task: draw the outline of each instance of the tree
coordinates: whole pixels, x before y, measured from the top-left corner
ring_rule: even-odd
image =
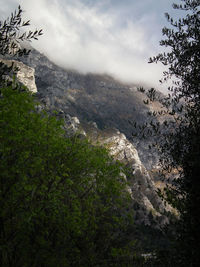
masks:
[[[1,160],[0,171],[0,203],[1,207],[0,218],[0,258],[2,266],[96,266],[101,259],[111,258],[114,251],[125,248],[124,253],[128,253],[124,246],[129,244],[129,240],[127,231],[132,222],[132,213],[129,209],[130,203],[130,197],[126,190],[126,182],[120,174],[123,169],[121,164],[113,161],[104,148],[94,147],[85,140],[81,140],[77,137],[65,138],[65,132],[61,128],[62,122],[53,117],[49,117],[45,112],[41,114],[37,112],[33,98],[26,90],[22,92],[10,86],[2,89],[2,95],[0,101],[1,110],[0,115],[0,156]]]
[[[168,67],[168,70],[164,72],[164,76],[161,82],[170,80],[174,83],[168,88],[170,93],[162,103],[165,109],[153,115],[164,115],[168,117],[161,126],[159,122],[152,121],[150,126],[145,128],[146,133],[151,132],[152,135],[159,136],[155,145],[161,154],[161,168],[170,175],[174,169],[178,171],[178,179],[173,180],[173,186],[167,187],[165,191],[165,199],[171,203],[180,213],[180,219],[176,228],[176,238],[174,254],[172,262],[173,266],[198,266],[200,259],[199,252],[200,236],[199,232],[200,218],[200,184],[199,180],[200,166],[199,164],[200,160],[200,13],[199,8],[200,4],[200,0],[181,0],[184,4],[173,4],[173,8],[187,13],[178,20],[172,19],[168,13],[166,17],[172,28],[163,27],[163,35],[167,37],[159,43],[162,46],[167,47],[167,52],[160,53],[159,55],[150,59],[150,63],[156,62],[160,62]],[[155,94],[155,90],[150,90],[150,101],[154,100]]]

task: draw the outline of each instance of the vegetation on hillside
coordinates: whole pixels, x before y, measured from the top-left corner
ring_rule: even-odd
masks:
[[[2,266],[95,266],[101,259],[105,259],[118,254],[127,252],[124,246],[129,243],[127,230],[132,222],[132,215],[129,209],[130,203],[130,197],[126,191],[126,183],[121,174],[123,167],[120,163],[115,162],[108,155],[107,151],[103,148],[91,146],[86,140],[81,140],[77,137],[65,138],[65,133],[62,129],[62,122],[53,117],[49,117],[45,112],[38,113],[32,96],[26,90],[22,92],[12,86],[1,88],[1,95],[0,104],[1,108],[0,117],[0,152],[1,160],[0,171],[1,175],[0,182],[1,191],[0,198],[1,211],[0,216],[1,220],[1,258]]]

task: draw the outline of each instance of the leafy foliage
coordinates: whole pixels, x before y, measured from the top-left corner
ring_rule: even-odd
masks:
[[[23,21],[22,18],[22,12],[23,12],[20,6],[19,6],[17,11],[11,14],[11,16],[5,20],[4,21],[0,21],[0,53],[1,57],[15,56],[17,57],[26,56],[29,54],[30,50],[27,49],[22,47],[22,43],[25,42],[29,42],[32,40],[37,40],[39,36],[43,35],[42,34],[42,30],[36,30],[33,32],[29,30],[28,32],[24,31],[24,28],[30,25],[30,21]],[[10,68],[1,61],[0,62],[0,84],[5,82],[5,75],[9,74],[12,70],[14,72],[17,70],[11,64]]]
[[[30,41],[33,39],[37,40],[38,36],[42,35],[42,30],[35,30],[34,32],[30,31],[26,32],[22,32],[23,28],[30,25],[30,21],[23,21],[22,18],[22,12],[23,12],[20,6],[19,6],[17,11],[16,11],[10,15],[12,16],[4,21],[0,21],[0,54],[3,55],[16,55],[20,56],[25,55],[29,53],[29,50],[24,49],[26,48],[21,48],[20,43],[21,42],[26,41]]]
[[[27,91],[19,92],[18,88],[2,88],[2,94],[0,100],[0,156],[1,160],[0,171],[0,203],[1,207],[0,218],[0,258],[3,266],[96,266],[100,259],[111,258],[115,251],[123,251],[123,255],[127,253],[129,249],[124,247],[129,243],[127,230],[132,223],[132,214],[128,207],[130,206],[130,197],[126,190],[126,182],[120,174],[123,169],[121,164],[113,161],[108,155],[107,151],[103,148],[91,146],[86,140],[81,140],[77,137],[65,138],[65,133],[61,128],[62,122],[53,117],[49,117],[45,112],[38,113],[32,96]]]
[[[183,4],[173,4],[173,8],[179,10],[186,12],[186,15],[176,21],[167,14],[166,17],[173,28],[163,27],[163,35],[167,37],[159,43],[162,46],[167,47],[168,51],[150,59],[150,63],[159,62],[169,67],[167,71],[164,72],[164,76],[161,82],[170,80],[174,83],[168,88],[170,93],[166,98],[162,100],[163,109],[155,114],[149,114],[157,117],[148,126],[143,128],[143,135],[150,135],[158,137],[154,145],[161,154],[160,163],[164,173],[169,178],[173,177],[174,169],[178,173],[177,178],[173,180],[172,185],[167,187],[165,191],[164,198],[180,212],[180,219],[177,224],[174,250],[170,252],[172,256],[169,258],[170,264],[166,259],[162,262],[163,266],[173,264],[173,266],[198,266],[199,262],[199,251],[198,249],[200,241],[199,227],[200,221],[199,216],[200,212],[199,205],[200,197],[199,176],[200,170],[199,166],[200,154],[200,13],[199,8],[200,4],[199,0],[182,0]],[[150,95],[148,101],[154,101],[155,92],[149,91]],[[164,114],[166,120],[162,120]]]

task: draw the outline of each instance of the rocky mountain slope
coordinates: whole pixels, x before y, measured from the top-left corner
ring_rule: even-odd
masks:
[[[100,129],[111,128],[116,128],[126,136],[136,147],[142,161],[146,168],[151,169],[152,165],[156,163],[156,155],[149,151],[148,146],[148,140],[143,140],[135,138],[132,138],[133,126],[130,122],[144,123],[144,122],[149,120],[147,113],[152,107],[144,104],[145,95],[138,91],[134,85],[123,84],[109,76],[105,75],[97,75],[91,74],[83,75],[75,71],[63,69],[53,63],[46,57],[37,51],[33,49],[29,56],[22,61],[34,69],[35,69],[35,77],[38,90],[40,97],[45,105],[57,110],[61,109],[66,114],[78,117],[81,122],[86,122],[91,121],[95,122]],[[161,103],[157,103],[158,107]]]
[[[37,87],[37,96],[39,100],[49,111],[58,110],[58,116],[63,118],[65,122],[66,131],[69,135],[76,134],[88,137],[94,145],[102,145],[106,146],[114,158],[123,162],[130,170],[129,176],[123,176],[130,183],[127,189],[131,194],[133,201],[133,208],[135,212],[135,222],[146,226],[150,226],[159,229],[168,222],[168,218],[171,208],[165,206],[157,194],[155,184],[145,165],[150,166],[153,160],[153,156],[145,154],[147,150],[145,142],[135,139],[134,142],[130,140],[132,129],[132,125],[128,123],[128,120],[135,120],[138,122],[145,122],[147,119],[146,113],[149,108],[143,103],[144,95],[139,92],[134,88],[120,83],[109,76],[94,75],[90,74],[86,75],[82,75],[76,72],[62,69],[51,62],[43,55],[38,52],[33,50],[29,57],[22,61],[30,66],[26,69],[22,63],[18,63],[25,73],[19,77],[27,77],[28,73],[35,71],[35,79]],[[34,81],[31,77],[29,87],[34,87]],[[26,78],[24,78],[24,83],[26,84]]]

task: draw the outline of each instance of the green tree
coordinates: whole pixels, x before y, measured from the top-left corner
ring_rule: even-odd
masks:
[[[166,17],[172,28],[163,27],[163,35],[167,38],[160,41],[160,45],[167,48],[167,52],[160,53],[159,55],[150,59],[150,63],[156,62],[160,62],[168,67],[161,82],[170,81],[174,83],[168,88],[170,92],[169,96],[162,102],[165,108],[161,112],[152,115],[164,115],[168,117],[161,126],[159,122],[152,121],[150,126],[145,129],[146,133],[149,131],[152,135],[159,136],[156,146],[161,154],[161,168],[168,173],[168,177],[172,174],[172,170],[177,169],[179,172],[178,178],[173,182],[173,187],[167,187],[165,191],[165,199],[171,203],[180,213],[180,219],[177,224],[176,231],[175,245],[172,257],[170,259],[170,266],[198,266],[200,261],[199,251],[200,237],[199,229],[200,221],[200,184],[199,179],[200,167],[199,163],[200,159],[200,9],[200,0],[181,0],[183,4],[173,4],[173,8],[186,13],[180,19],[175,20],[166,13]],[[150,101],[154,101],[155,95],[155,90],[149,90]],[[168,263],[162,262],[163,266]]]
[[[104,148],[93,146],[86,141],[76,137],[66,138],[61,121],[49,116],[44,112],[38,114],[33,97],[29,92],[18,90],[12,86],[1,89],[0,108],[0,157],[1,161],[0,170],[0,204],[1,208],[0,215],[0,256],[1,266],[97,266],[99,261],[112,257],[116,251],[121,251],[122,255],[126,254],[129,250],[124,248],[130,242],[127,232],[132,223],[132,213],[130,209],[130,197],[126,190],[126,182],[120,174],[124,167],[112,159]]]

